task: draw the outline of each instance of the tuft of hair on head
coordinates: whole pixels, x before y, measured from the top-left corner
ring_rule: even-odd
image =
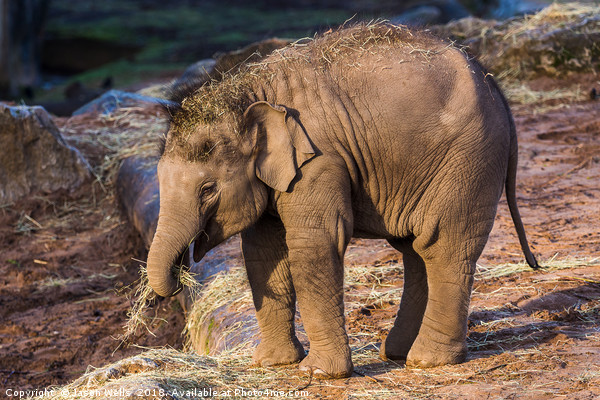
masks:
[[[187,155],[188,160],[195,162],[207,162],[211,156],[211,153],[216,147],[219,143],[214,141],[209,138],[204,143],[197,145],[192,145]]]
[[[167,130],[161,137],[158,143],[158,153],[161,157],[164,153],[166,148],[166,138],[168,130],[174,122],[174,119],[177,114],[183,111],[182,103],[186,98],[191,97],[208,81],[204,80],[187,80],[189,81],[178,82],[167,90],[166,99],[160,103],[166,116],[168,121]]]

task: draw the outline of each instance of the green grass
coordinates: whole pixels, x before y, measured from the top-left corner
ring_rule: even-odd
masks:
[[[324,9],[306,8],[267,10],[260,9],[250,2],[237,5],[225,5],[215,0],[198,2],[187,5],[177,2],[145,6],[141,0],[114,0],[92,1],[52,0],[45,33],[47,38],[62,39],[84,38],[105,41],[122,45],[133,45],[142,49],[127,60],[112,62],[95,69],[73,76],[67,81],[48,90],[36,92],[36,101],[56,101],[62,99],[65,87],[77,80],[89,87],[98,87],[106,77],[112,77],[116,89],[166,76],[177,76],[189,65],[201,59],[212,57],[215,53],[238,49],[250,43],[271,37],[300,38],[314,35],[316,31],[339,25],[353,15],[350,11],[339,9]]]
[[[77,37],[108,41],[125,44],[145,46],[135,58],[145,61],[162,61],[166,58],[173,62],[192,62],[204,57],[210,56],[215,49],[230,50],[271,36],[290,37],[294,38],[313,35],[315,30],[338,25],[353,15],[347,10],[325,9],[312,9],[262,10],[252,5],[225,6],[216,1],[212,2],[204,2],[191,6],[178,5],[158,8],[135,8],[135,1],[127,2],[107,0],[86,6],[87,1],[75,2],[68,0],[53,0],[46,33],[52,37],[64,38]]]
[[[69,81],[78,80],[91,86],[98,85],[102,80],[108,76],[112,76],[116,87],[123,87],[139,81],[150,80],[175,71],[179,71],[185,68],[188,64],[180,63],[139,63],[122,60],[107,64],[99,68],[82,73]]]

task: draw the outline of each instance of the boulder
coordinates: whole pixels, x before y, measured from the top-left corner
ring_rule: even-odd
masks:
[[[100,96],[110,89],[112,86],[112,77],[105,78],[100,87],[89,87],[78,81],[73,82],[66,87],[64,91],[65,100],[55,101],[49,101],[38,103],[42,106],[49,112],[57,116],[71,116],[73,112]]]
[[[271,38],[265,40],[253,43],[241,49],[234,51],[217,55],[214,70],[216,74],[220,75],[229,71],[234,72],[236,68],[246,64],[257,62],[261,60],[274,51],[284,47],[293,42],[293,40],[276,38]]]
[[[409,10],[389,20],[394,24],[416,26],[435,24],[440,22],[442,15],[441,11],[438,7],[432,6],[420,6]]]
[[[474,15],[484,18],[490,18],[502,20],[516,16],[537,12],[550,3],[542,0],[527,0],[523,1],[507,0],[481,1],[483,0],[461,0],[461,3],[468,8],[473,11]]]
[[[166,103],[167,101],[163,99],[141,95],[142,94],[130,93],[114,89],[105,93],[101,96],[73,112],[73,116],[89,113],[96,113],[104,115],[109,115],[119,108],[142,106],[147,106],[152,104],[160,106]]]
[[[184,82],[205,82],[211,79],[211,75],[214,71],[215,66],[217,62],[215,59],[203,59],[187,67],[183,74],[175,81],[174,86],[176,86]]]
[[[80,186],[85,180],[91,176],[91,168],[79,151],[67,144],[49,115],[43,107],[11,106],[0,103],[0,203],[4,204],[17,201],[26,196],[36,192],[49,193],[59,190],[72,190]]]

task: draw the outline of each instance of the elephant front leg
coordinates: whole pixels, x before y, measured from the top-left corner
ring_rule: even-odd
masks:
[[[310,342],[310,348],[307,356],[300,364],[300,369],[312,371],[314,376],[322,378],[339,378],[351,376],[353,369],[351,353],[345,328],[343,293],[343,257],[353,231],[353,215],[351,207],[350,181],[344,164],[333,163],[330,158],[324,157],[307,164],[303,169],[303,177],[290,193],[282,194],[277,201],[277,210],[285,227],[290,264],[290,269],[304,328]]]
[[[242,233],[242,250],[255,305],[257,318],[261,333],[261,341],[254,353],[253,360],[257,365],[267,366],[289,364],[300,361],[305,355],[303,347],[296,336],[294,322],[296,297],[289,268],[288,251],[285,242],[285,234],[281,221],[269,216],[263,216],[253,227]]]
[[[320,378],[338,378],[347,377],[352,374],[353,368],[347,334],[345,330],[345,323],[343,297],[343,269],[342,260],[336,248],[331,245],[331,238],[317,230],[308,230],[296,231],[292,230],[288,232],[288,238],[293,235],[294,239],[289,240],[290,248],[291,271],[298,298],[298,303],[304,327],[310,342],[310,347],[308,355],[300,364],[300,369],[312,371],[313,375]]]

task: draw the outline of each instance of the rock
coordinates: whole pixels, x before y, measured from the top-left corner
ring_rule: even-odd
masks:
[[[30,194],[38,192],[49,193],[59,190],[72,190],[80,186],[85,180],[91,176],[91,168],[79,151],[67,144],[45,109],[41,107],[13,106],[0,104],[0,203],[7,203],[14,202]]]
[[[96,113],[106,115],[113,113],[118,108],[142,106],[147,106],[148,103],[157,105],[159,106],[169,102],[165,100],[133,93],[124,92],[119,90],[110,90],[101,96],[73,112],[73,116],[88,113]]]
[[[455,0],[447,0],[445,1],[431,1],[424,4],[414,6],[409,8],[401,14],[389,20],[393,23],[414,26],[430,25],[444,23],[462,18],[468,17],[470,14],[465,7]]]
[[[441,22],[444,23],[454,20],[468,17],[472,14],[458,1],[454,0],[444,0],[435,2],[436,6],[441,10],[442,14]]]
[[[420,6],[409,10],[389,20],[394,24],[417,26],[427,25],[439,23],[442,15],[441,11],[439,8],[432,6]]]
[[[498,22],[494,20],[486,20],[475,17],[468,17],[459,20],[453,21],[447,24],[430,27],[430,31],[439,36],[445,39],[449,39],[455,41],[460,41],[462,45],[468,40],[472,40],[478,36],[486,34],[486,32],[498,26]]]
[[[502,20],[516,16],[538,12],[549,3],[542,0],[529,0],[525,1],[507,0],[482,1],[480,0],[462,0],[463,4],[474,12],[475,15],[485,18],[492,18]]]
[[[180,84],[184,82],[201,82],[199,81],[205,82],[210,80],[211,75],[214,71],[215,66],[218,62],[214,59],[205,59],[197,62],[188,67],[181,76],[181,77],[177,79],[174,85]]]
[[[112,87],[112,78],[107,76],[99,88],[87,87],[79,81],[76,81],[67,86],[64,91],[65,99],[60,101],[49,101],[38,103],[42,106],[49,112],[57,116],[71,116],[73,112],[102,95]]]
[[[215,73],[220,74],[228,72],[233,72],[239,66],[260,61],[275,50],[282,48],[293,42],[293,40],[276,38],[272,38],[253,43],[239,50],[217,55],[214,69]]]

